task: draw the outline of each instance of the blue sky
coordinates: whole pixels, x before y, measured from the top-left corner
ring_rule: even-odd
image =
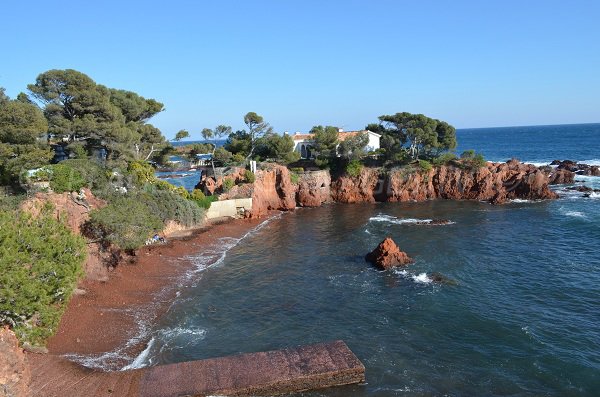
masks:
[[[358,130],[381,115],[404,111],[424,114],[447,121],[459,128],[518,125],[600,122],[600,2],[596,1],[284,1],[108,1],[89,2],[65,0],[58,2],[39,1],[7,2],[2,7],[0,27],[0,84],[14,97],[45,70],[72,68],[85,73],[99,83],[112,87],[131,90],[165,103],[166,111],[151,120],[168,138],[184,127],[197,139],[200,129],[223,123],[242,129],[242,116],[250,110],[259,113],[279,131],[304,131],[317,124],[328,124]]]

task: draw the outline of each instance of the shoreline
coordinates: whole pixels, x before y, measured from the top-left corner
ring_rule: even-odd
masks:
[[[259,219],[234,219],[211,223],[183,237],[172,237],[166,245],[147,246],[136,251],[136,256],[122,261],[110,274],[109,281],[82,280],[77,287],[85,293],[74,294],[69,303],[55,335],[47,342],[48,356],[59,356],[89,368],[107,371],[120,370],[131,364],[146,347],[151,338],[151,329],[158,319],[170,308],[177,296],[177,289],[186,287],[182,283],[196,266],[191,255],[200,254],[218,246],[222,238],[242,239],[259,226],[277,216],[271,213],[267,217]],[[216,258],[208,258],[209,262],[202,265],[201,271],[215,264],[226,253],[227,248]]]

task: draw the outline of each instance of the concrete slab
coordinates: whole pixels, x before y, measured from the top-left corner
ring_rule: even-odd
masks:
[[[139,396],[149,397],[225,395],[230,396],[241,396],[274,395],[365,382],[365,369],[363,365],[342,340],[281,350],[246,354],[160,366],[144,369],[140,381]]]

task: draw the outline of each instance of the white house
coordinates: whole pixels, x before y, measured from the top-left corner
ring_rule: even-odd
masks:
[[[297,132],[292,136],[295,145],[294,150],[301,154],[301,158],[312,158],[314,154],[313,152],[314,148],[314,134],[304,134]],[[367,152],[376,150],[380,148],[380,141],[381,135],[368,130],[354,131],[348,131],[346,132],[341,129],[339,129],[338,137],[339,141],[343,141],[349,138],[357,135],[361,133],[367,133],[369,138],[366,150]]]

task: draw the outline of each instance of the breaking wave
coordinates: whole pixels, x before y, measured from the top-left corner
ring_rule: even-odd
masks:
[[[394,216],[383,214],[379,214],[375,216],[370,218],[369,217],[369,222],[384,222],[401,225],[403,224],[412,225],[445,225],[456,224],[452,221],[445,221],[441,224],[438,220],[430,219],[404,218],[398,218]]]

